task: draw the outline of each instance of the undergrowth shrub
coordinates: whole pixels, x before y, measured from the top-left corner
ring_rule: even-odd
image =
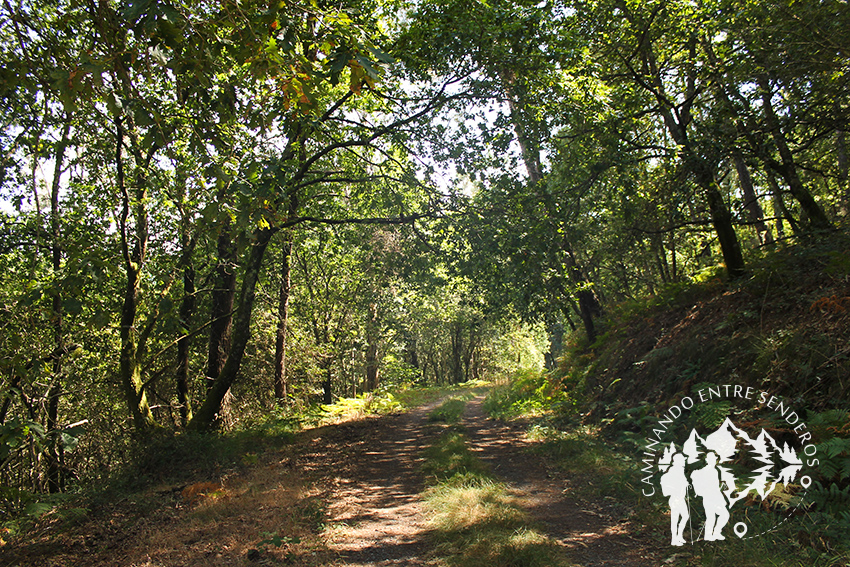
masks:
[[[847,411],[835,409],[811,415],[807,423],[816,443],[818,463],[814,471],[820,476],[815,480],[805,496],[805,504],[809,510],[805,519],[808,529],[807,543],[818,549],[830,552],[838,552],[850,555],[850,415]]]
[[[506,384],[493,387],[484,402],[483,406],[486,412],[492,417],[500,419],[509,419],[521,416],[537,416],[547,413],[553,413],[557,415],[566,415],[575,411],[576,401],[560,382],[552,380],[547,372],[538,370],[524,369],[516,372]]]
[[[387,390],[381,389],[374,392],[365,393],[352,398],[340,398],[335,403],[321,406],[322,410],[328,418],[337,418],[360,414],[365,415],[381,415],[399,412],[405,409],[404,405],[396,399],[393,393]]]

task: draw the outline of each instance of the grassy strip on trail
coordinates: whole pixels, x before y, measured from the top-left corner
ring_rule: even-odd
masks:
[[[490,475],[482,462],[469,451],[463,428],[458,424],[466,402],[456,397],[449,399],[433,411],[428,420],[446,422],[445,431],[425,452],[426,461],[423,468],[428,486],[424,496],[433,538],[436,544],[434,553],[440,565],[471,567],[544,567],[566,566],[570,564],[563,557],[562,550],[544,534],[536,530],[527,514],[516,505],[506,485]]]
[[[449,424],[455,424],[459,422],[463,413],[467,401],[473,397],[472,392],[464,392],[466,393],[453,395],[448,398],[439,406],[430,412],[428,419],[429,422],[441,422]]]

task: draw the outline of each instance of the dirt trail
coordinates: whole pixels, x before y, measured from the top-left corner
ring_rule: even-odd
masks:
[[[658,550],[653,550],[650,542],[632,536],[633,528],[628,521],[617,518],[616,507],[606,505],[604,501],[592,502],[581,501],[570,496],[570,480],[561,475],[551,474],[543,461],[529,452],[534,443],[524,435],[525,426],[488,419],[482,407],[483,396],[468,402],[463,420],[470,448],[478,457],[490,466],[493,473],[507,482],[519,504],[546,526],[547,534],[554,540],[565,546],[571,559],[584,567],[639,567],[660,565]]]
[[[331,504],[328,511],[332,524],[329,546],[340,555],[334,565],[356,567],[364,566],[429,565],[427,527],[420,500],[423,482],[420,472],[422,451],[439,434],[439,428],[427,423],[427,415],[436,403],[400,415],[367,420],[318,434],[312,441],[315,447],[301,455],[299,465],[312,469],[317,481],[330,487],[325,496]],[[569,479],[554,479],[543,462],[528,452],[534,443],[525,437],[524,426],[487,419],[482,407],[483,396],[468,401],[462,424],[466,429],[470,449],[491,467],[493,473],[507,482],[518,502],[545,526],[549,536],[567,548],[569,556],[579,565],[590,567],[657,566],[660,562],[647,543],[632,536],[628,522],[618,520],[612,509],[601,502],[582,502],[568,496]]]
[[[403,414],[362,420],[355,423],[321,428],[307,441],[298,462],[318,486],[325,486],[330,526],[328,546],[340,556],[332,565],[385,567],[399,565],[415,567],[432,564],[425,559],[428,549],[425,533],[427,529],[420,498],[424,483],[421,473],[422,453],[439,431],[427,423],[427,414],[437,405],[436,401]]]
[[[428,415],[438,401],[403,414],[370,418],[317,428],[301,434],[295,445],[263,457],[263,461],[244,474],[227,481],[226,496],[195,507],[181,501],[179,492],[139,494],[143,509],[123,504],[110,513],[103,513],[65,534],[49,538],[49,532],[17,548],[0,545],[0,566],[76,567],[103,566],[150,567],[264,565],[276,557],[278,562],[325,567],[437,566],[421,496],[425,484],[421,471],[423,452],[445,428],[428,422]],[[545,528],[551,538],[564,546],[572,560],[583,567],[658,566],[662,556],[645,541],[634,539],[628,522],[619,522],[604,498],[587,504],[569,496],[570,481],[561,474],[550,475],[545,464],[528,451],[534,444],[525,437],[525,426],[490,420],[484,415],[481,395],[469,402],[463,419],[470,449],[491,467],[493,473],[507,482],[518,503],[527,509]],[[289,529],[311,530],[290,559],[288,547],[263,550],[264,531],[290,535]],[[292,517],[302,517],[301,524],[291,524]]]

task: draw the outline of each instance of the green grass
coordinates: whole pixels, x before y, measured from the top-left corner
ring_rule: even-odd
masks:
[[[458,423],[461,418],[467,401],[464,397],[458,396],[453,396],[446,400],[439,406],[430,412],[428,418],[428,422],[443,422],[449,424]]]
[[[429,486],[424,497],[429,516],[430,535],[434,543],[432,557],[438,564],[453,567],[553,567],[570,565],[563,556],[562,550],[543,533],[536,528],[526,512],[516,505],[506,485],[490,475],[485,465],[470,452],[462,427],[453,425],[426,450],[423,469]],[[449,400],[451,408],[458,407],[457,400]]]
[[[515,505],[505,485],[481,474],[467,473],[456,475],[426,491],[426,506],[430,514],[430,524],[436,545],[436,552],[444,564],[451,566],[474,567],[549,567],[568,564],[560,554],[556,545],[543,533],[535,528],[526,513]]]
[[[471,474],[482,476],[486,475],[486,471],[482,462],[469,451],[463,431],[459,428],[453,427],[438,438],[424,453],[426,459],[423,465],[423,471],[426,477],[426,482],[431,485],[436,485],[449,480],[454,476]]]

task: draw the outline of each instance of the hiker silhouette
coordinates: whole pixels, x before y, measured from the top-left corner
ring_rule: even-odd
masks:
[[[678,452],[673,455],[671,467],[659,478],[663,495],[669,497],[669,502],[671,513],[671,544],[675,546],[684,545],[685,541],[683,534],[689,518],[687,499],[688,482],[685,472],[685,456]]]
[[[706,516],[704,541],[717,541],[726,539],[720,532],[730,518],[727,501],[721,489],[720,472],[717,467],[718,457],[714,452],[708,452],[705,457],[706,466],[693,472],[691,476],[692,485],[696,494],[702,498]]]

